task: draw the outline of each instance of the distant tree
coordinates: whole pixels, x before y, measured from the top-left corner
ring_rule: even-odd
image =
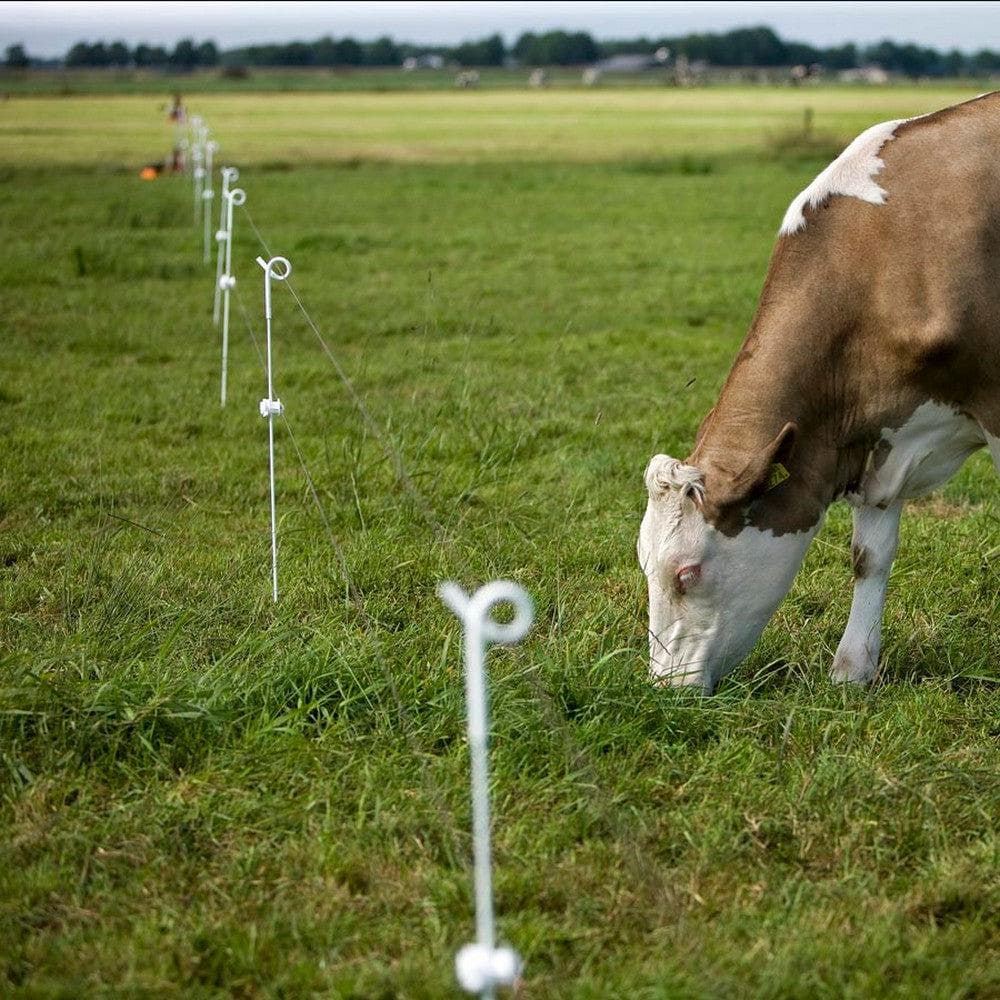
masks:
[[[96,67],[107,67],[109,64],[109,56],[107,47],[103,41],[89,45],[88,51],[89,65]]]
[[[463,66],[502,66],[506,55],[506,49],[502,38],[498,33],[480,40],[464,42],[451,50],[450,57]]]
[[[621,54],[639,54],[652,55],[661,44],[643,36],[634,40],[626,39],[617,39],[597,42],[600,57],[604,58]]]
[[[131,55],[127,45],[122,41],[114,41],[108,48],[108,65],[119,68],[127,67],[131,61]]]
[[[317,66],[328,67],[336,66],[336,46],[334,40],[329,36],[324,36],[312,44],[313,54],[313,64]]]
[[[975,73],[992,73],[1000,70],[1000,54],[994,51],[983,49],[978,51],[972,56],[970,67]]]
[[[511,50],[513,56],[523,63],[529,62],[529,55],[533,52],[537,37],[536,33],[530,32],[526,32],[521,34],[515,42]]]
[[[956,49],[953,49],[942,56],[942,65],[943,75],[951,77],[955,77],[965,75],[968,71],[968,61],[962,52]]]
[[[89,65],[89,45],[84,42],[79,42],[71,46],[64,60],[65,65],[71,68]]]
[[[65,66],[70,67],[105,67],[109,65],[108,49],[102,41],[92,44],[84,42],[79,42],[71,47],[65,59]]]
[[[188,38],[179,41],[168,58],[168,63],[172,68],[184,71],[190,71],[198,65],[198,53],[194,41]]]
[[[167,65],[168,61],[168,53],[163,47],[157,46],[150,46],[146,44],[140,44],[136,46],[133,55],[134,61],[136,66],[141,68],[160,67]]]
[[[365,61],[368,66],[398,66],[401,61],[400,51],[389,36],[382,36],[367,46]]]
[[[204,67],[213,67],[219,64],[219,52],[215,43],[211,41],[204,41],[196,48],[197,64]]]
[[[30,59],[26,52],[25,47],[21,44],[14,44],[6,47],[5,58],[5,68],[18,70],[28,68],[30,64]]]
[[[739,29],[729,33],[727,43],[732,61],[730,64],[768,66],[786,65],[790,62],[786,45],[771,28],[763,27]]]
[[[281,46],[276,46],[273,58],[274,64],[284,66],[305,67],[313,64],[314,50],[311,44],[303,42],[291,42]]]
[[[890,40],[883,41],[865,50],[864,55],[865,61],[875,63],[887,70],[915,78],[920,76],[939,75],[943,70],[940,54],[932,49],[924,49],[912,44],[900,45]]]
[[[819,49],[809,44],[793,42],[785,43],[785,58],[784,63],[788,65],[808,65],[821,62],[822,53]]]
[[[858,57],[857,48],[852,42],[841,46],[828,48],[822,52],[820,62],[827,68],[833,70],[840,70],[853,68],[858,65]]]
[[[582,32],[570,33],[563,31],[553,31],[540,35],[529,32],[520,35],[511,51],[521,62],[534,65],[576,65],[593,61],[600,56],[600,50],[590,35]]]
[[[350,37],[346,37],[334,43],[336,66],[359,66],[365,63],[365,51],[361,43]]]

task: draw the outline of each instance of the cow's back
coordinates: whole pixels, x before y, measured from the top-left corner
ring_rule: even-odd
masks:
[[[803,228],[780,238],[772,266],[772,281],[783,274],[796,280],[779,282],[786,289],[793,285],[815,307],[840,319],[837,348],[860,360],[869,397],[891,392],[902,398],[927,396],[971,413],[991,434],[1000,435],[1000,92],[925,116],[905,121],[886,134],[872,178],[882,190],[883,203],[834,194],[816,209],[805,208]]]

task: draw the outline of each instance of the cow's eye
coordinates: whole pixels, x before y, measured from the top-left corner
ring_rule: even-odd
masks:
[[[676,589],[679,594],[685,594],[694,586],[698,583],[701,577],[701,568],[700,564],[687,564],[677,569],[675,575],[675,585]]]

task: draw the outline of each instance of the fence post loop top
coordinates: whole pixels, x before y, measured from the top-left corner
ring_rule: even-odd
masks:
[[[470,596],[457,583],[447,582],[440,585],[439,592],[441,598],[462,621],[467,629],[476,629],[484,642],[506,645],[516,644],[528,633],[533,617],[533,604],[527,592],[516,583],[504,580],[487,583]],[[498,622],[493,616],[494,609],[507,602],[514,607],[515,617],[509,622]]]
[[[281,256],[276,256],[265,261],[263,257],[257,256],[256,261],[264,270],[266,275],[273,280],[282,281],[289,277],[292,271],[292,267],[288,259]]]
[[[221,171],[223,178],[230,182],[238,181],[239,177],[239,168],[228,166],[224,166]]]

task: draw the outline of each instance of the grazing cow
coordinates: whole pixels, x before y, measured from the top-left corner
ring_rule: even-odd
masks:
[[[834,680],[866,682],[878,666],[883,606],[904,500],[925,494],[950,478],[972,452],[986,445],[1000,470],[1000,91],[923,117],[877,124],[860,135],[792,203],[785,214],[754,318],[716,404],[702,422],[692,454],[684,462],[656,454],[644,473],[649,500],[638,538],[638,559],[648,579],[650,674],[669,683],[701,685],[707,692],[749,652],[791,584],[830,503],[844,497],[853,507],[854,604],[832,665]]]

